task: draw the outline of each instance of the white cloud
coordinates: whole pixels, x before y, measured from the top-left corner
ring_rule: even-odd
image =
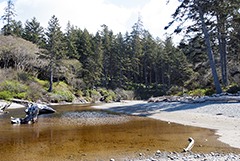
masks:
[[[143,8],[141,14],[142,12],[143,21],[145,28],[150,31],[151,34],[155,37],[159,37],[163,40],[165,40],[165,33],[172,33],[175,28],[173,27],[169,28],[168,30],[164,30],[164,27],[168,25],[168,23],[172,20],[171,17],[171,16],[175,11],[179,4],[178,0],[170,0],[170,4],[166,5],[166,1],[162,0],[161,1],[157,0],[151,0],[150,3],[146,4]],[[179,40],[178,36],[173,36],[174,38],[174,40],[179,41]]]
[[[127,31],[131,32],[132,28],[131,27],[137,22],[138,12],[140,12],[144,26],[154,37],[159,37],[162,39],[166,39],[163,35],[167,32],[171,33],[174,28],[170,30],[164,30],[164,28],[168,23],[171,19],[171,15],[175,10],[179,4],[178,0],[170,0],[170,4],[166,5],[166,0],[152,0],[144,6],[136,4],[136,6],[127,7],[125,4],[125,6],[112,4],[107,0],[57,0],[16,0],[15,7],[18,16],[14,19],[21,20],[24,24],[26,20],[30,20],[35,16],[44,28],[48,27],[48,22],[54,14],[59,20],[63,31],[64,31],[69,20],[73,26],[74,25],[82,29],[86,28],[89,32],[94,34],[101,29],[100,25],[105,24],[114,31],[114,35],[121,31],[123,35]],[[7,0],[3,1],[5,2],[0,3],[0,14],[2,15],[4,11],[3,9],[7,4]]]
[[[3,14],[4,16],[4,11],[5,13],[4,8],[6,7],[7,3],[6,1],[2,2],[0,4],[0,16],[1,18]],[[0,23],[1,25],[2,21],[2,19]]]
[[[82,29],[86,28],[90,33],[96,33],[98,29],[101,29],[100,25],[105,24],[111,29],[115,32],[120,32],[118,31],[124,32],[127,30],[126,23],[129,18],[130,18],[131,14],[131,9],[129,9],[111,4],[106,4],[104,0],[71,0],[65,1],[67,0],[58,0],[56,4],[56,0],[18,0],[16,3],[16,9],[18,14],[18,18],[25,21],[35,16],[39,22],[40,21],[42,26],[47,27],[48,23],[53,14],[58,18],[63,29],[65,29],[69,20],[71,24],[81,28]]]

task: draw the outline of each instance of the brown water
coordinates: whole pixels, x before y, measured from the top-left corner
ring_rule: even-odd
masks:
[[[48,115],[43,115],[38,119],[38,123],[29,125],[11,125],[9,116],[20,117],[24,117],[23,109],[19,109],[9,110],[10,115],[0,116],[0,160],[98,160],[109,160],[113,158],[116,160],[122,160],[125,158],[136,158],[140,153],[152,156],[157,150],[166,151],[172,151],[181,152],[183,148],[186,148],[188,144],[188,138],[191,137],[195,139],[195,145],[192,151],[208,153],[213,152],[235,152],[240,153],[239,149],[231,148],[227,145],[217,141],[218,136],[214,135],[214,130],[185,126],[177,124],[164,122],[144,117],[131,116],[123,114],[119,114],[93,109],[89,106],[77,105],[53,106],[57,113]]]

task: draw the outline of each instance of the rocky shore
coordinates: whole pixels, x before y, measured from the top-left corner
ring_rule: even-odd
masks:
[[[158,151],[156,153],[151,155],[147,155],[147,156],[141,153],[140,152],[139,156],[133,159],[124,159],[124,161],[167,161],[171,160],[180,161],[236,161],[240,160],[240,154],[232,153],[216,153],[212,152],[208,154],[198,153],[184,153],[170,152],[170,153]],[[110,161],[115,161],[115,159],[110,159]]]

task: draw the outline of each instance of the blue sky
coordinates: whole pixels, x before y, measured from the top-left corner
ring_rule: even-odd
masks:
[[[141,16],[145,30],[146,29],[156,38],[157,36],[164,40],[165,38],[164,34],[167,32],[170,33],[175,29],[170,27],[170,30],[165,31],[164,28],[168,23],[171,19],[171,15],[175,10],[179,4],[178,0],[171,0],[167,6],[166,4],[166,0],[66,0],[13,0],[15,7],[17,15],[14,20],[21,20],[24,24],[26,20],[30,20],[35,16],[44,28],[48,27],[48,22],[52,16],[52,15],[56,15],[60,22],[63,31],[64,31],[69,20],[71,24],[83,29],[86,28],[89,32],[94,34],[101,29],[100,25],[105,24],[116,34],[119,32],[126,33],[126,31],[131,32],[132,27],[137,20],[139,12]],[[2,16],[4,12],[4,8],[7,4],[7,0],[0,0],[0,16]],[[173,36],[174,42],[179,42],[181,38],[181,34],[180,36]],[[2,28],[3,24],[0,20],[0,28]]]

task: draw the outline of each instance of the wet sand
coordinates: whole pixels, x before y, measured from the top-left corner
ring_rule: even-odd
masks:
[[[136,117],[136,121],[131,120],[131,124],[124,122],[126,118],[120,119],[121,124],[109,124],[109,118],[106,122],[105,118],[97,119],[88,119],[84,124],[91,125],[79,128],[79,124],[82,120],[78,118],[72,118],[67,121],[62,122],[57,118],[50,118],[40,117],[38,124],[15,126],[10,126],[8,120],[0,120],[2,128],[1,135],[3,142],[0,143],[2,148],[0,152],[3,160],[9,160],[9,158],[14,158],[14,160],[24,159],[31,160],[109,160],[113,158],[117,160],[129,160],[132,158],[139,158],[141,153],[148,158],[155,155],[157,150],[169,152],[174,151],[180,153],[188,144],[187,138],[192,136],[195,140],[195,145],[192,151],[208,154],[211,152],[225,152],[223,153],[234,152],[240,154],[240,149],[231,148],[229,145],[238,148],[239,130],[238,132],[239,118],[233,114],[236,118],[224,116],[224,113],[220,115],[219,111],[216,111],[218,115],[212,115],[213,111],[209,112],[209,107],[209,103],[199,105],[195,104],[191,105],[168,103],[149,103],[142,101],[125,101],[120,103],[101,104],[92,106],[94,108],[140,116],[144,117]],[[9,110],[12,115],[16,109],[14,105],[11,105]],[[231,145],[232,139],[236,140],[236,146]],[[70,105],[70,111],[74,111],[75,107]],[[58,111],[62,110],[67,107],[63,106]],[[165,121],[167,122],[155,121],[156,119]],[[63,123],[70,121],[67,125]],[[227,106],[225,103],[220,106]],[[237,108],[238,104],[233,104]],[[205,107],[207,110],[202,112]],[[93,125],[97,122],[98,126]],[[223,142],[215,141],[218,139]],[[214,135],[215,132],[219,135]]]
[[[206,128],[216,130],[216,134],[220,135],[219,140],[225,143],[230,145],[231,147],[240,148],[240,120],[239,116],[240,104],[239,102],[231,103],[223,103],[225,102],[216,103],[208,102],[195,104],[173,103],[160,102],[158,103],[148,103],[145,101],[124,101],[120,103],[115,103],[100,105],[94,107],[96,108],[118,112],[128,113],[135,115],[141,115],[156,119],[163,120],[163,121],[172,122],[192,126]],[[227,110],[227,116],[223,113]],[[211,108],[212,106],[216,106],[216,108]],[[225,109],[222,113],[221,109]]]

